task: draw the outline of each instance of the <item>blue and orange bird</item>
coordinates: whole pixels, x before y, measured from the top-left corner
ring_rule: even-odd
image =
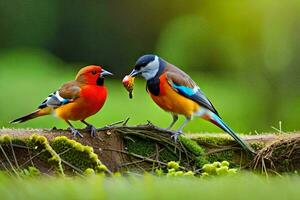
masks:
[[[27,115],[21,117],[10,122],[11,123],[21,123],[41,116],[48,115],[52,114],[57,117],[64,120],[70,127],[71,131],[74,136],[78,135],[82,137],[81,133],[72,126],[69,120],[75,121],[79,120],[86,125],[91,134],[91,136],[95,136],[97,130],[94,126],[86,122],[85,119],[97,113],[103,106],[106,100],[107,96],[107,90],[104,84],[104,77],[113,74],[103,69],[100,66],[92,65],[91,66],[87,66],[81,69],[76,76],[75,80],[65,83],[60,89],[50,94],[40,105],[37,110]]]
[[[178,119],[178,115],[183,115],[187,118],[172,137],[177,140],[179,134],[181,134],[184,127],[193,117],[200,117],[211,122],[232,136],[243,148],[249,152],[255,152],[248,145],[235,134],[233,130],[224,123],[219,114],[208,98],[204,94],[196,83],[184,72],[175,66],[167,62],[156,55],[144,55],[137,60],[133,70],[129,76],[134,77],[140,74],[147,81],[146,88],[153,101],[161,108],[171,114],[173,118],[173,121],[167,129],[171,129]]]

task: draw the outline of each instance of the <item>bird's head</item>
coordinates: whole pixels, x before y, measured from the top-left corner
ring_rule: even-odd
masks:
[[[90,65],[83,68],[79,71],[76,77],[76,80],[80,82],[91,85],[103,85],[104,81],[104,77],[108,75],[113,75],[113,74],[103,69],[102,68],[102,67],[94,65]]]
[[[130,76],[134,77],[138,75],[144,76],[143,77],[147,80],[152,79],[156,75],[159,70],[160,66],[159,58],[157,55],[147,54],[149,55],[144,55],[139,58],[136,62],[133,70],[130,74]]]

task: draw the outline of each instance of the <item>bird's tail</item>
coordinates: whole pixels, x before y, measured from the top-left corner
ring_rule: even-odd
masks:
[[[212,118],[211,116],[210,121],[219,127],[226,132],[238,142],[243,148],[245,150],[250,153],[255,154],[255,151],[239,137],[236,134],[232,129],[225,124],[221,118],[216,115],[217,114],[212,113]]]
[[[22,123],[35,118],[46,115],[50,114],[50,108],[46,107],[47,108],[39,109],[31,113],[16,119],[9,122],[10,123],[14,124],[18,123]]]

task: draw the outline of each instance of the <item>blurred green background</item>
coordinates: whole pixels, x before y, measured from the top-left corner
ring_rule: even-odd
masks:
[[[50,128],[54,126],[61,128],[67,127],[63,121],[47,116],[19,125],[9,125],[8,121],[34,110],[49,93],[59,88],[61,84],[74,78],[80,68],[89,64],[99,64],[116,75],[106,80],[109,93],[108,100],[101,112],[87,120],[98,127],[130,117],[130,124],[141,124],[149,120],[160,126],[165,127],[171,122],[171,117],[155,105],[145,91],[145,80],[139,79],[135,83],[134,99],[130,100],[121,83],[122,76],[130,72],[136,59],[146,53],[155,53],[189,73],[211,100],[225,121],[235,130],[242,133],[268,132],[273,131],[270,126],[278,126],[278,122],[282,121],[284,131],[299,130],[300,96],[300,20],[300,1],[294,0],[279,1],[269,0],[229,0],[225,1],[211,0],[192,0],[185,2],[178,0],[168,1],[154,0],[150,1],[138,0],[123,1],[37,0],[0,0],[0,87],[1,91],[0,114],[0,125],[4,127],[16,127]],[[212,125],[199,119],[195,119],[184,130],[189,132],[221,131]]]

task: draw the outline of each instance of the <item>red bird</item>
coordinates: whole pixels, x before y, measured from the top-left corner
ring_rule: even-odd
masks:
[[[91,134],[91,136],[95,136],[96,132],[96,128],[92,125],[86,122],[85,119],[97,113],[103,106],[106,100],[107,96],[107,90],[104,84],[104,77],[107,75],[114,75],[98,66],[92,65],[83,68],[79,71],[74,81],[67,82],[58,90],[50,94],[40,105],[37,110],[29,114],[14,120],[9,123],[20,123],[42,116],[52,114],[57,117],[66,121],[70,128],[73,135],[82,137],[79,131],[75,129],[69,121],[77,121],[79,120],[86,125]]]

